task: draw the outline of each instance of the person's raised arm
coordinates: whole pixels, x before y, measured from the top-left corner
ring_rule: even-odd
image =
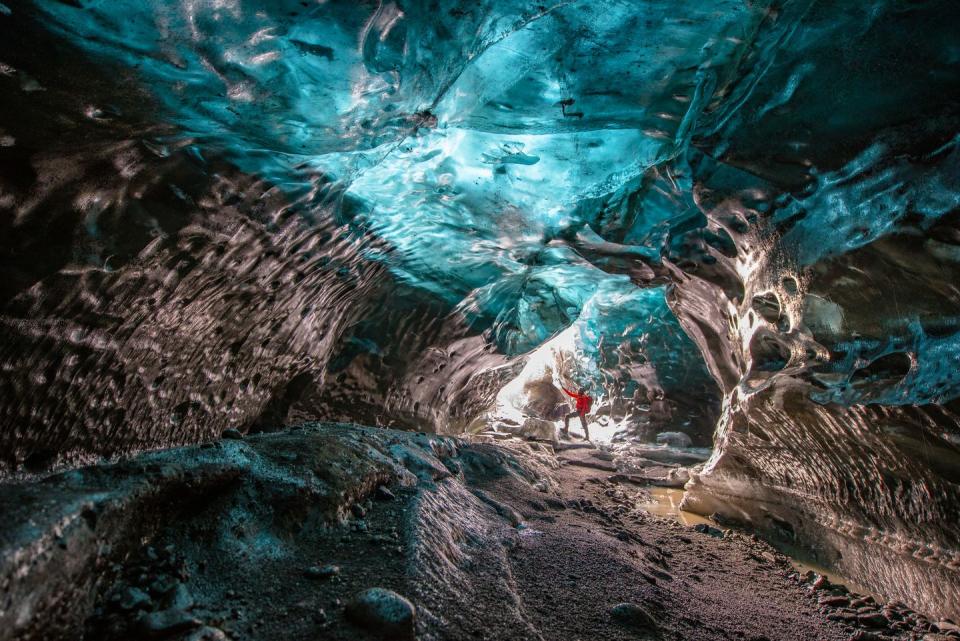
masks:
[[[577,394],[568,390],[563,386],[561,384],[561,389],[568,395],[574,398],[577,398],[578,396]]]

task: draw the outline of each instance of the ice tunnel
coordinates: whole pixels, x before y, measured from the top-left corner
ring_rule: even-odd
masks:
[[[147,517],[171,510],[179,495],[218,496],[242,481],[250,515],[291,497],[335,491],[340,503],[271,513],[270,524],[373,536],[382,499],[417,487],[406,528],[444,527],[446,544],[416,543],[397,576],[415,574],[417,623],[384,634],[439,640],[482,628],[493,638],[570,639],[562,615],[537,624],[534,607],[514,607],[507,632],[445,608],[468,612],[483,597],[525,602],[502,585],[458,593],[476,565],[523,582],[523,563],[455,551],[485,539],[478,522],[505,518],[520,550],[550,535],[492,487],[469,485],[498,465],[542,493],[563,490],[547,478],[571,466],[548,457],[588,451],[556,439],[571,406],[564,388],[590,395],[595,468],[637,485],[644,465],[667,465],[669,482],[684,489],[683,508],[731,529],[816,560],[888,603],[888,619],[838,592],[819,597],[820,611],[848,601],[815,631],[739,632],[743,639],[943,639],[959,637],[960,567],[960,7],[951,0],[569,0],[528,3],[503,0],[0,0],[0,506],[0,639],[250,639],[363,638],[337,625],[368,605],[328,606],[305,628],[230,626],[195,606],[189,624],[124,593],[112,601],[108,569],[143,562],[130,541],[163,540],[186,551],[189,537]],[[252,534],[242,518],[218,534],[238,557],[278,560],[295,535]],[[693,625],[636,604],[664,639],[721,639],[720,623]],[[327,564],[320,591],[368,579]],[[620,583],[670,592],[660,569]],[[597,620],[640,625],[620,604]],[[634,536],[620,529],[609,554],[625,554]],[[107,614],[133,598],[125,624]],[[187,532],[214,526],[191,512]],[[626,638],[597,628],[584,638]],[[311,459],[309,472],[279,470]]]

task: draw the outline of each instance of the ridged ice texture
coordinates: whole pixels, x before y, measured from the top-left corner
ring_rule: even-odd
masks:
[[[577,361],[596,364],[566,373],[598,395],[617,388],[639,406],[658,395],[708,416],[723,396],[715,456],[691,489],[690,505],[722,509],[837,555],[866,583],[945,610],[957,585],[960,356],[960,150],[960,41],[956,3],[948,1],[777,1],[461,2],[6,0],[0,7],[0,332],[0,445],[7,474],[210,437],[226,426],[257,430],[302,417],[338,418],[456,432],[484,412],[534,349],[575,324]]]

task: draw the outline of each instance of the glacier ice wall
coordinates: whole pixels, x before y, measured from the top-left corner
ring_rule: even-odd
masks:
[[[676,406],[671,419],[707,438],[717,416],[714,457],[688,490],[690,508],[723,513],[809,547],[878,590],[945,611],[960,601],[959,280],[960,11],[948,0],[846,2],[821,0],[479,2],[232,0],[4,0],[0,10],[0,433],[3,473],[16,475],[210,437],[228,426],[258,431],[301,418],[342,419],[457,433],[483,414],[536,349],[575,326],[573,381],[640,407],[663,395]]]

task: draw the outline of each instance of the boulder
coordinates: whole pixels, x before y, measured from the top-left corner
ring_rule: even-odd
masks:
[[[520,430],[521,434],[527,437],[545,440],[553,440],[556,436],[556,427],[554,422],[538,418],[529,417],[524,420],[524,422]]]
[[[354,597],[348,604],[345,612],[349,621],[358,626],[385,639],[413,639],[415,630],[415,607],[408,599],[389,589],[377,587],[365,590]]]
[[[666,445],[671,447],[684,448],[692,447],[692,441],[689,435],[685,433],[676,431],[675,431],[657,433],[656,440],[657,444]]]

